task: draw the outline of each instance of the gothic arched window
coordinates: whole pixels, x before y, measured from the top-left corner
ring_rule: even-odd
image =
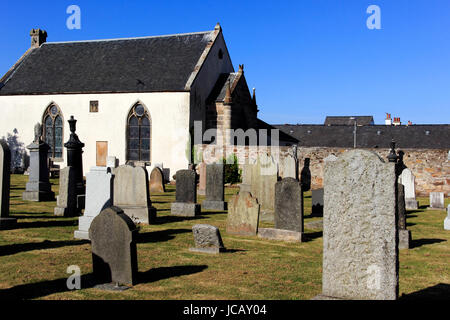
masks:
[[[127,125],[127,161],[137,161],[150,162],[150,147],[151,123],[149,114],[145,107],[142,104],[138,103],[131,110],[128,116]]]
[[[55,104],[51,104],[46,110],[43,117],[43,140],[51,147],[48,153],[48,157],[58,161],[62,160],[63,156],[63,119],[62,114],[59,108]]]

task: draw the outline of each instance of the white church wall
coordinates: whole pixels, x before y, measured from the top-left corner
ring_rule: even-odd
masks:
[[[84,173],[88,172],[89,168],[96,165],[96,141],[108,141],[108,155],[119,157],[120,164],[124,164],[126,155],[126,122],[129,111],[138,101],[147,107],[151,118],[151,164],[163,163],[165,168],[170,168],[171,176],[178,170],[187,168],[186,148],[189,142],[189,110],[190,96],[189,92],[177,92],[173,93],[129,93],[107,94],[73,94],[51,95],[9,96],[0,96],[0,137],[5,137],[15,129],[17,129],[18,139],[27,146],[34,140],[34,125],[41,120],[46,109],[52,101],[60,108],[64,118],[63,143],[69,139],[70,133],[68,120],[72,114],[77,121],[77,128],[76,133],[84,144],[83,163]],[[98,112],[89,112],[89,105],[92,100],[98,100]],[[67,158],[65,150],[63,161],[58,163],[62,168],[66,166]]]

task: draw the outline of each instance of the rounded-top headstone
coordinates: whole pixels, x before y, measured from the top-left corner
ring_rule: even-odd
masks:
[[[162,170],[158,167],[156,167],[151,171],[150,178],[150,193],[165,193],[164,176]]]

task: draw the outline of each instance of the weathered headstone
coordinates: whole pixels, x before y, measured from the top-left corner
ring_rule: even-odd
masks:
[[[315,216],[321,216],[323,213],[324,199],[323,201],[324,193],[324,189],[322,188],[320,189],[318,189],[312,190],[312,215]]]
[[[113,191],[113,176],[111,172],[111,168],[105,167],[92,167],[90,171],[86,175],[86,204],[84,214],[79,219],[79,229],[74,232],[74,237],[80,239],[89,239],[89,228],[94,218],[104,209],[111,206],[113,201],[112,197]]]
[[[197,201],[196,174],[194,170],[186,169],[188,170],[181,170],[177,171],[176,176],[176,201],[171,204],[171,215],[190,217],[200,214],[200,205],[196,203]]]
[[[398,222],[399,241],[398,245],[399,249],[409,249],[411,244],[412,239],[410,230],[407,230],[406,214],[405,199],[405,189],[404,184],[398,183],[397,188],[398,188],[397,193],[397,200]]]
[[[10,194],[10,175],[11,157],[11,153],[7,143],[3,140],[0,140],[0,229],[8,228],[15,225],[17,220],[9,216]]]
[[[224,202],[224,166],[222,163],[218,164],[208,164],[206,167],[206,199],[202,203],[202,208],[208,210],[226,210],[226,202]]]
[[[278,167],[271,155],[263,154],[258,157],[256,165],[253,166],[252,179],[251,194],[257,198],[261,207],[260,216],[261,221],[274,221],[275,189],[275,185],[278,179]]]
[[[110,168],[115,168],[119,166],[118,161],[118,159],[114,156],[108,156],[106,160],[106,166]]]
[[[400,178],[400,183],[404,185],[405,191],[405,206],[407,210],[417,210],[418,208],[418,201],[416,201],[415,190],[415,177],[412,172],[409,168],[405,168],[402,172]]]
[[[228,205],[228,210],[226,232],[230,234],[243,235],[256,235],[258,231],[258,227],[260,210],[260,206],[256,198],[246,191],[241,191],[232,197]]]
[[[243,191],[251,192],[252,177],[252,173],[254,164],[243,164],[242,169],[242,182],[239,186],[240,193],[241,192],[245,192]]]
[[[162,171],[159,167],[155,167],[151,172],[150,177],[150,184],[149,182],[150,188],[150,193],[163,193],[165,192],[165,188],[163,172]]]
[[[54,209],[54,215],[67,217],[78,216],[81,212],[77,204],[76,173],[74,167],[68,166],[60,170],[59,185],[59,194],[57,197],[57,205]]]
[[[134,167],[130,165],[122,165],[115,169],[113,200],[114,206],[120,207],[135,223],[139,223],[150,224],[155,222],[156,218],[156,208],[153,207],[150,199],[148,174],[145,168],[140,166]]]
[[[207,181],[206,172],[206,166],[207,166],[205,162],[200,162],[197,167],[199,179],[198,188],[198,194],[201,195],[205,195],[206,193],[206,179]]]
[[[114,206],[105,209],[98,215],[94,218],[89,229],[89,236],[92,246],[93,271],[94,277],[97,283],[110,283],[135,285],[138,270],[136,240],[138,230],[132,220],[119,208]]]
[[[442,192],[430,192],[430,208],[433,209],[437,209],[442,210],[445,208],[444,205],[444,193]]]
[[[42,128],[38,122],[35,127],[35,139],[27,148],[30,152],[29,180],[26,185],[26,189],[22,195],[23,200],[34,201],[55,201],[55,194],[51,189],[51,185],[49,179],[48,157],[47,156],[50,148],[48,144],[41,140]]]
[[[447,216],[444,220],[444,230],[450,230],[450,203],[447,207]]]
[[[297,174],[298,166],[297,161],[293,156],[289,155],[288,155],[282,160],[282,164],[280,170],[281,172],[282,170],[282,177],[285,178],[290,177],[296,179],[298,179],[298,172]]]
[[[225,249],[219,230],[217,227],[205,224],[195,224],[192,229],[194,237],[195,247],[188,250],[197,252],[214,253],[218,253],[226,250]]]
[[[396,192],[395,188],[396,180],[395,163],[386,163],[375,153],[365,150],[356,149],[343,153],[339,158],[329,157],[324,160],[324,195],[322,295],[315,298],[368,299],[376,299],[389,300],[398,298],[398,251],[396,238],[397,234],[396,207]]]

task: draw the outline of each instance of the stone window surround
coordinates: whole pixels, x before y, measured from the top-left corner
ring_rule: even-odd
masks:
[[[63,146],[62,156],[57,158],[53,157],[48,157],[54,162],[64,162],[64,149],[63,144],[64,146],[64,118],[63,114],[59,105],[53,101],[48,104],[48,105],[45,110],[42,117],[42,140],[45,141],[46,133],[45,119],[48,116],[52,117],[53,121],[58,115],[61,117],[63,125],[62,126],[62,148]],[[50,111],[53,106],[56,106],[58,110],[57,114],[53,116]],[[49,150],[49,153],[53,153],[53,150]]]
[[[132,106],[129,111],[126,119],[125,146],[125,154],[126,158],[125,163],[128,164],[133,164],[136,166],[140,166],[144,167],[147,166],[151,166],[152,156],[152,136],[153,138],[152,129],[152,118],[149,111],[147,107],[142,101],[138,100]],[[144,107],[144,113],[147,117],[150,123],[150,144],[149,157],[149,161],[143,161],[129,160],[128,157],[128,142],[129,138],[128,133],[128,127],[129,121],[131,116],[135,114],[134,110],[137,105],[140,105]]]

